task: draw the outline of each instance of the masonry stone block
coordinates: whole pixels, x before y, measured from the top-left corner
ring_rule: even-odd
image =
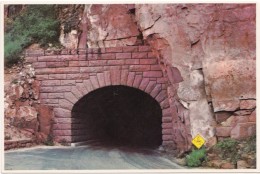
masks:
[[[79,61],[86,61],[87,59],[87,55],[79,55],[78,57]]]
[[[43,92],[52,92],[54,88],[55,87],[49,87],[41,86],[40,89],[41,94]]]
[[[159,94],[157,95],[155,99],[160,103],[167,98],[167,91],[165,90],[160,90]]]
[[[66,79],[69,80],[80,80],[78,79],[84,80],[89,78],[89,74],[87,73],[77,73],[73,74],[66,74]]]
[[[150,93],[154,88],[156,86],[156,82],[154,81],[150,81],[147,86],[145,90],[145,92],[149,93],[150,95]]]
[[[123,65],[124,64],[124,60],[108,60],[107,63],[107,65]]]
[[[41,103],[44,104],[55,104],[59,103],[59,99],[41,99]]]
[[[90,80],[94,89],[98,89],[99,88],[99,84],[96,76],[90,76]]]
[[[139,89],[143,90],[144,91],[149,83],[149,78],[142,78],[142,81],[139,87]]]
[[[88,79],[89,80],[84,80],[83,83],[89,92],[93,90],[94,89],[90,80]]]
[[[41,82],[41,85],[44,86],[59,86],[61,84],[60,80],[45,80]]]
[[[132,53],[132,58],[134,59],[138,59],[147,58],[147,53],[146,52],[143,52],[139,53]]]
[[[55,68],[38,68],[40,69],[35,69],[35,74],[38,75],[48,74],[52,74],[56,73],[56,72]]]
[[[95,73],[99,72],[103,72],[104,68],[101,66],[102,67],[99,66],[97,67],[80,67],[80,73],[91,73],[95,72]]]
[[[112,85],[120,85],[121,77],[120,78],[121,72],[121,71],[117,69],[112,69],[111,72],[111,77]]]
[[[157,59],[155,54],[152,52],[148,52],[148,58],[153,58]]]
[[[127,85],[131,87],[133,86],[134,79],[135,77],[135,73],[133,72],[129,72],[128,74]]]
[[[165,123],[171,123],[172,121],[172,117],[162,117],[162,122]]]
[[[116,53],[116,59],[129,59],[130,58],[131,60],[131,53]]]
[[[66,109],[60,108],[54,108],[53,110],[55,117],[64,118],[70,118],[71,116],[71,111]],[[64,96],[68,95],[69,94],[70,95],[71,94],[72,95],[74,94],[65,93]],[[73,96],[68,97],[70,98]]]
[[[121,73],[121,84],[123,85],[127,85],[128,74],[128,70],[122,70]]]
[[[133,83],[133,87],[138,88],[139,88],[139,86],[142,80],[142,75],[136,75]]]
[[[47,67],[47,66],[46,62],[34,62],[33,65],[34,68],[43,68]]]
[[[60,80],[62,86],[68,86],[75,85],[76,84],[75,80]]]
[[[159,70],[160,72],[161,68],[160,65],[152,65],[150,66],[152,71],[154,71],[155,69],[155,71]]]
[[[36,62],[38,61],[37,56],[33,57],[27,57],[25,58],[25,62],[31,63]]]
[[[49,99],[60,99],[64,98],[64,97],[63,93],[49,93],[48,96]]]
[[[53,80],[62,79],[66,79],[66,74],[49,74],[49,79],[55,79]]]
[[[116,55],[113,53],[106,53],[101,55],[101,60],[104,59],[113,60],[111,59],[116,59]]]
[[[51,89],[53,90],[48,92],[51,92],[53,91],[58,92],[67,92],[71,91],[71,86],[55,86]]]
[[[149,71],[150,69],[150,65],[130,65],[129,68],[130,71]]]
[[[163,129],[162,132],[163,135],[172,135],[172,129]]]
[[[162,109],[165,109],[170,107],[169,103],[169,99],[166,97],[161,103],[160,101],[160,105]],[[157,101],[158,101],[158,100],[157,99]]]
[[[139,60],[141,59],[125,59],[125,64],[128,65],[138,65],[139,64]]]
[[[90,60],[89,62],[89,66],[103,66],[107,65],[107,60]]]
[[[38,62],[55,62],[53,61],[59,62],[60,61],[60,57],[59,59],[57,55],[52,55],[50,56],[39,56],[38,58]]]
[[[125,46],[127,47],[123,47],[123,52],[137,52],[138,50],[138,46]]]
[[[76,67],[80,65],[79,62],[80,61],[69,61],[68,63],[69,65],[67,66],[72,67]]]
[[[59,99],[58,103],[60,107],[64,109],[71,110],[73,108],[73,104],[72,103],[65,99]]]
[[[162,77],[163,75],[161,71],[146,71],[148,72],[144,72],[143,75],[145,77]]]
[[[71,91],[75,96],[76,97],[79,99],[83,96],[83,94],[76,86],[72,86],[71,89]]]
[[[149,65],[153,65],[157,64],[157,59],[140,59],[140,64]]]
[[[72,124],[53,124],[53,130],[70,130],[72,126],[70,125]]]
[[[49,75],[45,74],[47,75],[36,75],[36,79],[41,80],[45,80],[49,79]]]
[[[102,87],[106,86],[105,81],[104,73],[97,73],[97,77],[100,87]]]
[[[86,95],[89,91],[84,84],[85,83],[77,83],[76,86],[79,91],[84,95]]]
[[[159,93],[162,89],[161,84],[157,84],[154,89],[150,92],[150,95],[155,98]]]
[[[56,136],[68,136],[72,135],[72,134],[71,130],[53,130],[53,135]]]
[[[139,51],[142,52],[147,52],[151,51],[151,47],[149,46],[139,46]]]
[[[73,104],[75,104],[78,100],[73,93],[69,92],[65,92],[64,94],[64,98]]]
[[[61,67],[59,68],[55,68],[55,73],[58,74],[66,74],[75,73],[79,73],[80,71],[79,67]]]
[[[58,59],[61,61],[74,61],[72,60],[77,61],[78,59],[78,55],[58,55]]]
[[[46,65],[48,68],[65,67],[68,67],[69,66],[69,62],[67,61],[63,61],[65,62],[47,62]]]
[[[48,98],[48,94],[50,93],[40,93],[40,99],[47,99]]]
[[[107,53],[111,53],[114,52],[112,53],[122,52],[123,51],[122,47],[110,47],[112,48],[107,48],[105,49]]]
[[[172,115],[172,111],[171,108],[165,108],[167,109],[163,109],[162,112],[163,117],[168,117]]]

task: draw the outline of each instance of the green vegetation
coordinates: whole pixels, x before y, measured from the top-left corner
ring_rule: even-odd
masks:
[[[192,150],[192,152],[188,155],[186,157],[186,161],[188,166],[191,167],[196,167],[201,166],[202,163],[205,159],[206,161],[206,150],[203,146],[201,149]]]
[[[215,146],[215,147],[218,151],[220,155],[221,158],[224,159],[230,158],[232,163],[236,163],[240,156],[238,153],[238,141],[235,140],[230,138],[228,138],[218,142]]]
[[[69,146],[70,145],[67,141],[66,139],[62,139],[60,142],[61,145],[65,146]]]
[[[44,143],[45,145],[50,146],[54,146],[53,138],[52,135],[48,135],[47,139]]]
[[[56,14],[54,5],[28,5],[25,10],[21,11],[20,15],[16,16],[13,20],[5,20],[8,21],[5,26],[4,47],[5,66],[10,66],[18,62],[20,58],[20,55],[24,48],[28,46],[33,43],[38,43],[44,47],[50,43],[54,43],[54,44],[58,43],[59,29],[59,22],[56,17]]]
[[[247,142],[246,146],[242,149],[243,151],[243,152],[247,153],[252,152],[256,152],[256,135],[250,137],[245,141]]]

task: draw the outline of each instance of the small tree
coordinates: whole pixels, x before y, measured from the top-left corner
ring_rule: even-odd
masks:
[[[56,16],[55,5],[28,5],[25,10],[24,10],[10,22],[4,27],[6,27],[4,39],[4,49],[5,65],[10,66],[19,61],[21,52],[28,46],[33,43],[38,43],[43,47],[48,45],[48,43],[58,43],[58,41],[60,26]]]

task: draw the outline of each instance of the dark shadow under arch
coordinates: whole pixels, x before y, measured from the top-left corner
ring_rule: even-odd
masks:
[[[138,89],[130,87],[118,85],[119,86],[111,86],[100,88],[91,92],[83,97],[77,102],[75,104],[72,110],[72,142],[97,140],[100,141],[107,142],[118,145],[140,146],[159,147],[162,143],[162,129],[161,125],[162,121],[162,111],[157,101],[148,94]]]

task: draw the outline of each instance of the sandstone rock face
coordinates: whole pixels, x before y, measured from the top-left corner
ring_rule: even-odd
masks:
[[[256,25],[255,27],[256,7],[254,4],[138,4],[134,5],[85,5],[82,20],[80,23],[81,33],[79,42],[79,48],[83,48],[86,44],[90,47],[110,47],[132,45],[137,45],[145,42],[149,43],[153,51],[159,62],[161,69],[168,78],[169,83],[168,91],[173,91],[170,103],[172,110],[172,114],[177,115],[176,120],[179,121],[183,138],[183,142],[187,142],[198,133],[202,134],[207,140],[215,136],[215,126],[222,127],[221,123],[225,121],[231,116],[242,116],[249,115],[255,109],[256,87],[255,62],[256,56]],[[251,120],[246,118],[242,121],[249,121]],[[238,122],[230,127],[234,128]]]
[[[211,95],[214,109],[214,111],[234,111],[238,109],[251,109],[255,107],[255,100],[239,100],[241,99],[256,98],[256,77],[255,60],[227,60],[223,61],[207,63],[204,63],[204,71],[207,84],[206,87],[210,88],[209,95]]]
[[[215,135],[212,121],[214,115],[211,110],[215,112],[222,111],[227,111],[231,112],[240,109],[240,100],[244,99],[255,98],[256,89],[255,66],[255,50],[256,46],[255,37],[255,5],[223,4],[186,4],[170,5],[164,4],[148,5],[138,4],[136,7],[136,18],[145,39],[147,39],[161,59],[165,66],[172,66],[177,68],[180,72],[183,81],[179,82],[179,86],[177,94],[179,98],[187,104],[189,111],[192,137],[200,131],[206,139]],[[208,125],[208,127],[201,131],[201,125]],[[202,75],[198,77],[198,70]],[[207,104],[212,101],[213,105]],[[241,108],[247,109],[245,106]],[[246,105],[242,103],[242,106]]]
[[[251,136],[256,135],[256,123],[250,122],[246,122],[248,123],[239,123],[231,130],[230,137],[236,139],[240,140],[243,139],[244,139]]]
[[[34,68],[31,67],[31,65],[26,65],[19,68],[10,74],[6,73],[5,76],[5,96],[4,100],[5,122],[5,139],[17,140],[20,139],[26,139],[28,138],[33,139],[35,135],[38,131],[39,126],[38,117],[38,110],[37,108],[40,89],[40,85],[39,81],[35,80]]]
[[[84,7],[87,12],[87,16],[90,22],[88,28],[88,33],[87,39],[88,37],[87,43],[88,47],[113,47],[120,46],[135,45],[138,43],[140,32],[138,31],[138,27],[134,20],[134,16],[130,14],[131,5],[121,5],[119,4],[109,5],[103,4],[105,5],[88,5]]]
[[[58,19],[60,20],[61,24],[60,36],[59,38],[61,45],[62,45],[67,48],[71,49],[75,49],[78,48],[79,40],[81,33],[80,31],[81,29],[80,25],[79,25],[82,19],[81,18],[83,11],[84,6],[79,4],[75,5],[58,5],[57,11],[59,12]]]

